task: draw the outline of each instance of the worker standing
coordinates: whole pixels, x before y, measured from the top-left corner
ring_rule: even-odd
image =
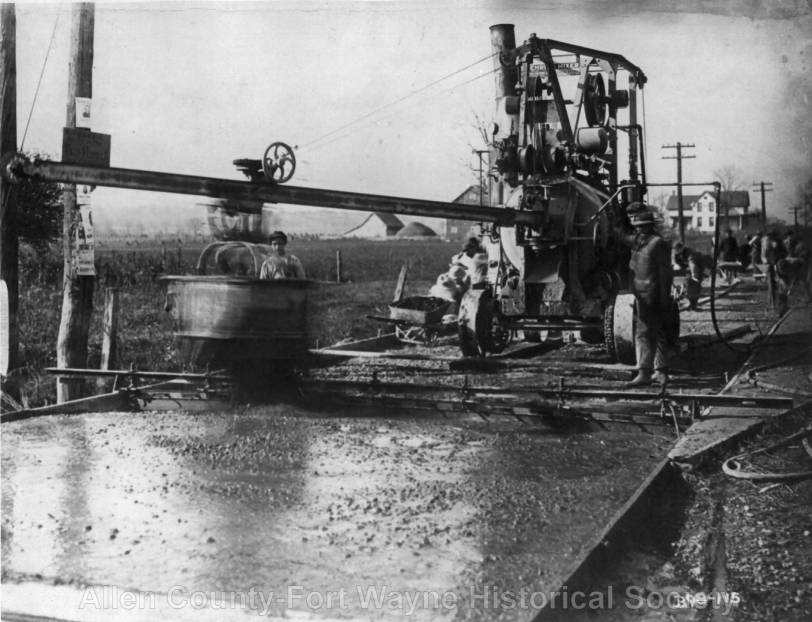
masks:
[[[750,251],[750,260],[754,277],[759,270],[758,266],[761,262],[761,247],[763,235],[763,231],[757,231],[751,238],[748,243]]]
[[[633,248],[630,263],[632,289],[637,304],[636,343],[637,375],[627,386],[642,386],[657,382],[663,384],[667,382],[668,339],[667,334],[673,306],[671,291],[673,280],[670,244],[656,232],[653,211],[644,204],[640,210],[632,214],[630,221],[635,231],[633,235],[623,237]]]
[[[281,231],[274,231],[269,238],[269,243],[271,247],[271,254],[263,263],[260,270],[259,278],[266,280],[289,279],[306,279],[305,272],[301,261],[295,256],[286,252],[287,237],[285,233]]]
[[[778,264],[787,256],[785,246],[779,238],[777,231],[773,229],[768,234],[766,243],[762,250],[765,256],[767,267],[768,300],[772,308],[776,309],[781,316],[786,309],[787,296],[784,290],[782,280],[778,279],[777,268]]]
[[[463,267],[467,273],[470,285],[472,286],[485,281],[487,277],[487,271],[488,259],[486,250],[482,245],[479,239],[475,237],[470,237],[461,252],[452,257],[451,264],[452,269],[456,265]]]
[[[704,275],[705,267],[704,262],[701,255],[681,242],[677,242],[674,247],[673,258],[673,265],[685,271],[684,286],[686,299],[689,301],[689,310],[698,310],[698,301],[701,290],[701,286]]]
[[[718,257],[721,261],[720,270],[727,284],[732,283],[735,271],[739,264],[739,251],[738,244],[731,229],[727,229],[725,238],[720,242],[719,255]]]

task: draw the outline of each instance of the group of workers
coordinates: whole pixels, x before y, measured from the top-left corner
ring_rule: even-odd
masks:
[[[653,211],[643,204],[631,204],[630,209],[630,221],[635,230],[634,235],[625,237],[633,249],[630,264],[632,290],[635,295],[638,313],[636,332],[637,375],[628,386],[640,386],[667,380],[666,368],[670,333],[668,323],[671,317],[673,268],[685,270],[684,293],[691,309],[696,311],[704,273],[712,267],[712,259],[677,242],[670,253],[668,243],[655,231]],[[763,265],[768,284],[769,302],[780,316],[788,310],[788,298],[793,286],[799,282],[805,290],[807,303],[812,302],[812,265],[809,245],[790,231],[782,241],[775,230],[766,235],[761,232],[750,239],[744,247],[739,247],[732,230],[728,230],[720,243],[716,256],[717,266],[725,279],[730,282],[735,271],[746,264],[740,258],[742,251],[747,253],[755,276]]]
[[[648,205],[633,202],[628,211],[633,232],[620,231],[620,237],[631,249],[630,269],[632,290],[637,304],[636,345],[637,374],[627,386],[640,386],[667,382],[667,364],[670,348],[674,346],[675,327],[670,325],[674,318],[672,287],[675,268],[685,271],[683,291],[691,310],[696,310],[704,274],[711,269],[712,259],[678,242],[672,247],[656,230],[654,212]],[[807,302],[811,302],[812,264],[809,245],[789,232],[782,241],[774,230],[765,235],[762,231],[751,237],[746,246],[738,244],[729,229],[719,245],[716,265],[727,279],[745,263],[740,260],[741,252],[747,252],[754,274],[765,266],[770,302],[781,316],[787,310],[789,294],[794,284],[800,282],[806,291]],[[428,294],[457,304],[468,289],[486,281],[488,260],[487,252],[477,237],[471,237],[461,251],[452,257],[448,271],[440,275]],[[261,265],[259,279],[305,279],[305,271],[298,258],[286,252],[287,237],[284,232],[276,231],[269,238],[271,253]]]

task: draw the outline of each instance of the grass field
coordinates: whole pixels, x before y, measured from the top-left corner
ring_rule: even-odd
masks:
[[[309,277],[319,282],[310,299],[310,311],[313,316],[310,344],[328,345],[341,340],[373,336],[386,325],[367,319],[367,314],[388,315],[387,305],[391,300],[401,266],[408,265],[407,295],[424,294],[439,274],[447,269],[450,257],[459,250],[457,245],[436,240],[426,241],[401,240],[382,242],[340,239],[336,240],[292,240],[287,249],[302,260]],[[164,310],[165,290],[159,276],[167,274],[193,274],[202,246],[161,244],[148,241],[137,246],[102,245],[96,252],[96,281],[87,366],[93,368],[100,364],[102,335],[101,324],[105,288],[119,287],[120,304],[117,366],[142,369],[181,371],[184,365],[173,337],[172,319]],[[62,296],[62,247],[54,246],[49,252],[37,253],[29,248],[21,248],[20,271],[20,350],[22,367],[13,371],[30,406],[48,403],[55,401],[55,381],[42,370],[56,364],[56,347]],[[341,254],[341,283],[336,280],[336,252]]]

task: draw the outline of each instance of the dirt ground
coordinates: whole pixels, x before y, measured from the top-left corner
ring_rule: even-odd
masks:
[[[171,593],[244,594],[252,590],[276,597],[265,606],[255,602],[248,609],[277,616],[352,619],[392,619],[411,613],[414,619],[529,620],[559,586],[587,545],[674,444],[673,429],[661,423],[642,429],[626,425],[547,427],[505,418],[482,419],[469,414],[417,416],[407,412],[342,409],[325,402],[317,409],[281,403],[204,414],[115,413],[52,417],[4,424],[2,431],[2,580],[7,586],[25,583],[74,586],[113,585],[166,597]],[[530,387],[567,377],[567,382],[619,389],[622,383],[601,372],[610,362],[601,347],[572,343],[495,373],[468,373],[470,381]],[[675,360],[675,389],[717,391],[745,355],[718,345],[688,348]],[[653,553],[634,552],[643,585],[689,582],[693,575],[690,560],[705,549],[693,547],[690,528],[677,540],[682,523],[675,519],[673,541]],[[719,303],[721,330],[749,323],[756,334],[766,332],[774,317],[758,300],[760,288],[746,284]],[[755,524],[770,507],[745,497],[746,489],[724,500],[731,508],[721,516],[703,493],[689,496],[697,505],[679,509],[679,516],[721,522],[745,517],[753,523],[730,524],[731,533]],[[781,566],[783,574],[751,576],[735,562],[753,555],[745,541],[729,541],[727,584],[731,591],[753,579],[765,593],[771,580],[788,581],[791,566]],[[400,368],[386,372],[393,379],[459,382],[446,364],[422,366],[399,362]],[[686,343],[710,333],[707,309],[682,315]],[[807,603],[808,578],[798,584],[780,583]],[[789,538],[799,538],[796,528],[771,540],[790,551]],[[584,362],[593,366],[587,375],[572,370]],[[378,364],[363,364],[363,374]]]

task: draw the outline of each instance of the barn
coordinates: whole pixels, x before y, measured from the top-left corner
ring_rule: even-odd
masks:
[[[451,219],[446,219],[441,233],[443,238],[449,241],[463,242],[473,236],[475,237],[479,235],[481,230],[479,223],[470,221]],[[487,191],[480,194],[481,190],[478,185],[471,185],[451,202],[466,205],[478,205],[489,206],[489,197]]]
[[[359,225],[343,234],[343,237],[352,237],[369,239],[386,238],[395,236],[404,226],[403,222],[394,214],[382,213],[375,212],[371,214]]]

